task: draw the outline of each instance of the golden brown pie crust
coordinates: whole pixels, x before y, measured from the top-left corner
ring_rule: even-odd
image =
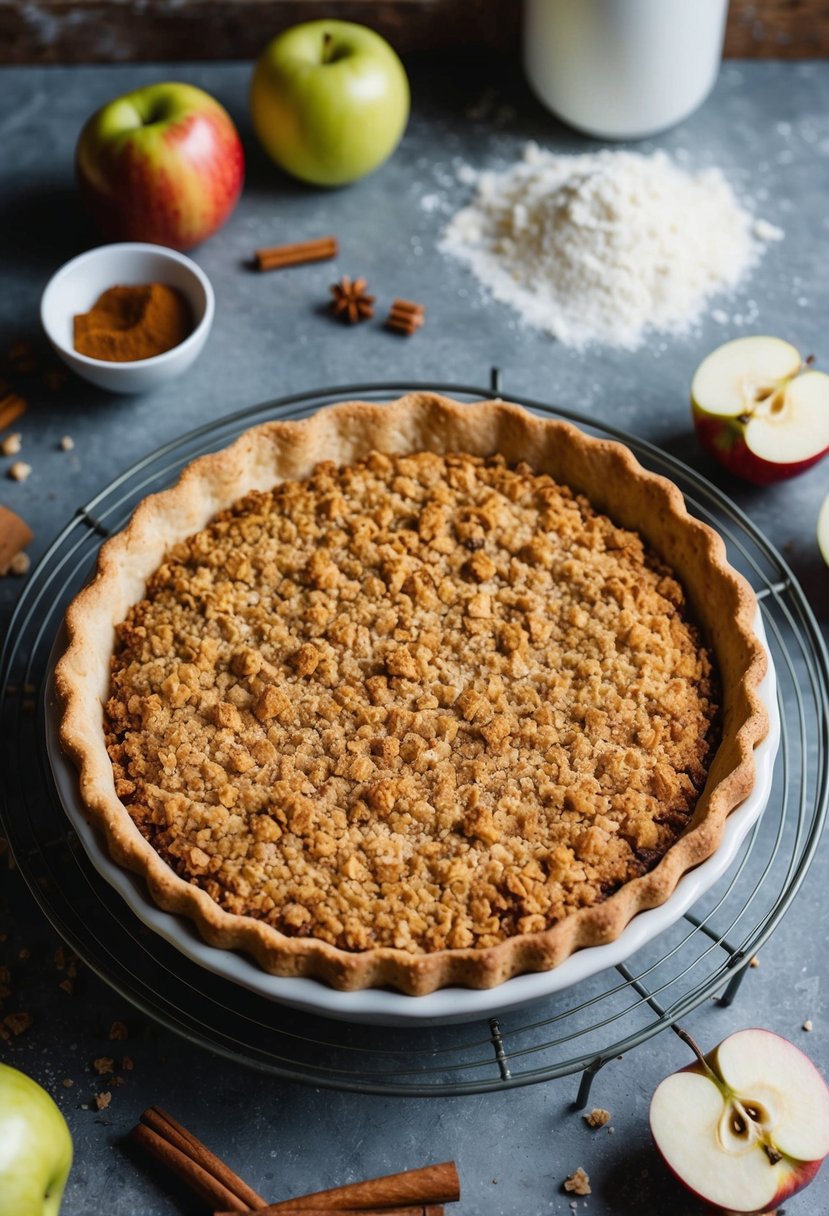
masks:
[[[388,985],[416,995],[453,983],[487,988],[521,972],[550,969],[580,947],[614,940],[637,911],[664,902],[683,873],[716,849],[726,817],[752,788],[754,747],[768,727],[757,693],[766,657],[752,630],[754,593],[727,564],[720,537],[687,514],[678,488],[641,468],[627,449],[498,401],[464,406],[430,394],[413,394],[389,405],[346,402],[302,422],[265,424],[189,467],[175,487],[141,503],[127,529],[102,547],[97,575],[66,614],[70,643],[56,673],[65,708],[60,737],[80,768],[82,797],[116,861],[144,875],[159,906],[191,916],[210,944],[247,951],[274,974],[315,976],[343,989]],[[684,615],[675,571],[713,653],[722,684],[721,740],[709,768],[715,706],[707,654]],[[240,621],[199,644],[198,581],[211,581],[211,613],[232,618],[234,595]],[[628,705],[624,673],[602,663],[615,633],[642,697]],[[554,678],[571,685],[575,668],[581,685],[566,722],[550,710]],[[545,798],[562,816],[553,849],[537,826]],[[571,551],[552,561],[543,539],[545,510]],[[271,552],[260,525],[284,514],[286,547]],[[619,730],[604,701],[627,706],[630,733],[610,747],[607,733]],[[371,541],[337,525],[347,509],[365,511]],[[259,591],[275,583],[280,613],[267,628]],[[544,605],[560,596],[564,628],[551,636]],[[487,655],[464,684],[463,642]],[[584,571],[599,568],[607,604],[597,597]],[[253,555],[258,576],[237,565],[216,590],[220,573]],[[615,783],[596,779],[589,767],[617,770]],[[562,664],[566,676],[546,670],[538,654]],[[292,573],[275,569],[273,558],[293,561]],[[261,644],[243,644],[252,627]]]

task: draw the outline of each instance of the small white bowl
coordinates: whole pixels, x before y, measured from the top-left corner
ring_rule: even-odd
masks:
[[[178,376],[192,364],[204,346],[212,324],[215,308],[214,293],[209,280],[199,266],[182,254],[162,246],[145,243],[116,243],[95,248],[74,258],[57,271],[46,286],[41,301],[41,321],[46,335],[61,360],[80,376],[101,388],[120,393],[142,393]],[[75,351],[73,343],[73,317],[89,310],[104,291],[116,285],[136,285],[159,282],[178,289],[190,305],[194,328],[184,341],[164,353],[139,361],[113,362],[92,358]]]

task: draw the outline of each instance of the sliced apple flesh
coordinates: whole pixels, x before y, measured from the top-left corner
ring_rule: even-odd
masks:
[[[785,1039],[764,1030],[750,1029],[731,1035],[702,1061],[665,1079],[655,1091],[650,1110],[651,1129],[657,1147],[673,1174],[701,1199],[731,1213],[761,1213],[771,1209],[812,1181],[829,1149],[829,1088],[807,1057]]]
[[[799,352],[789,343],[770,336],[754,336],[733,340],[716,349],[700,364],[693,378],[691,393],[695,424],[703,445],[732,472],[763,485],[805,470],[829,452],[829,375],[806,368]]]

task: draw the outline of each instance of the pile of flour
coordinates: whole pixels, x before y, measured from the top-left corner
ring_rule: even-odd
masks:
[[[682,332],[694,324],[712,294],[735,287],[761,254],[763,241],[782,239],[783,231],[764,221],[757,221],[742,207],[718,168],[688,174],[661,151],[652,155],[606,150],[580,155],[559,155],[529,144],[522,161],[501,172],[464,172],[463,179],[477,185],[474,201],[454,216],[442,237],[441,248],[467,263],[492,295],[515,308],[525,321],[549,332],[562,342],[576,347],[595,342],[631,349],[641,344],[648,330]]]

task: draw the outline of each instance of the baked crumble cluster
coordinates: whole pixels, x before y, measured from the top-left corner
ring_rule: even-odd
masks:
[[[680,584],[636,535],[594,511],[587,500],[523,465],[465,455],[374,453],[349,468],[320,463],[309,478],[248,495],[170,552],[119,629],[105,726],[117,793],[142,833],[180,876],[204,889],[227,911],[259,918],[288,935],[313,937],[352,952],[387,945],[418,953],[493,945],[509,937],[541,931],[651,869],[686,827],[706,778],[718,711],[710,658],[687,614]]]

